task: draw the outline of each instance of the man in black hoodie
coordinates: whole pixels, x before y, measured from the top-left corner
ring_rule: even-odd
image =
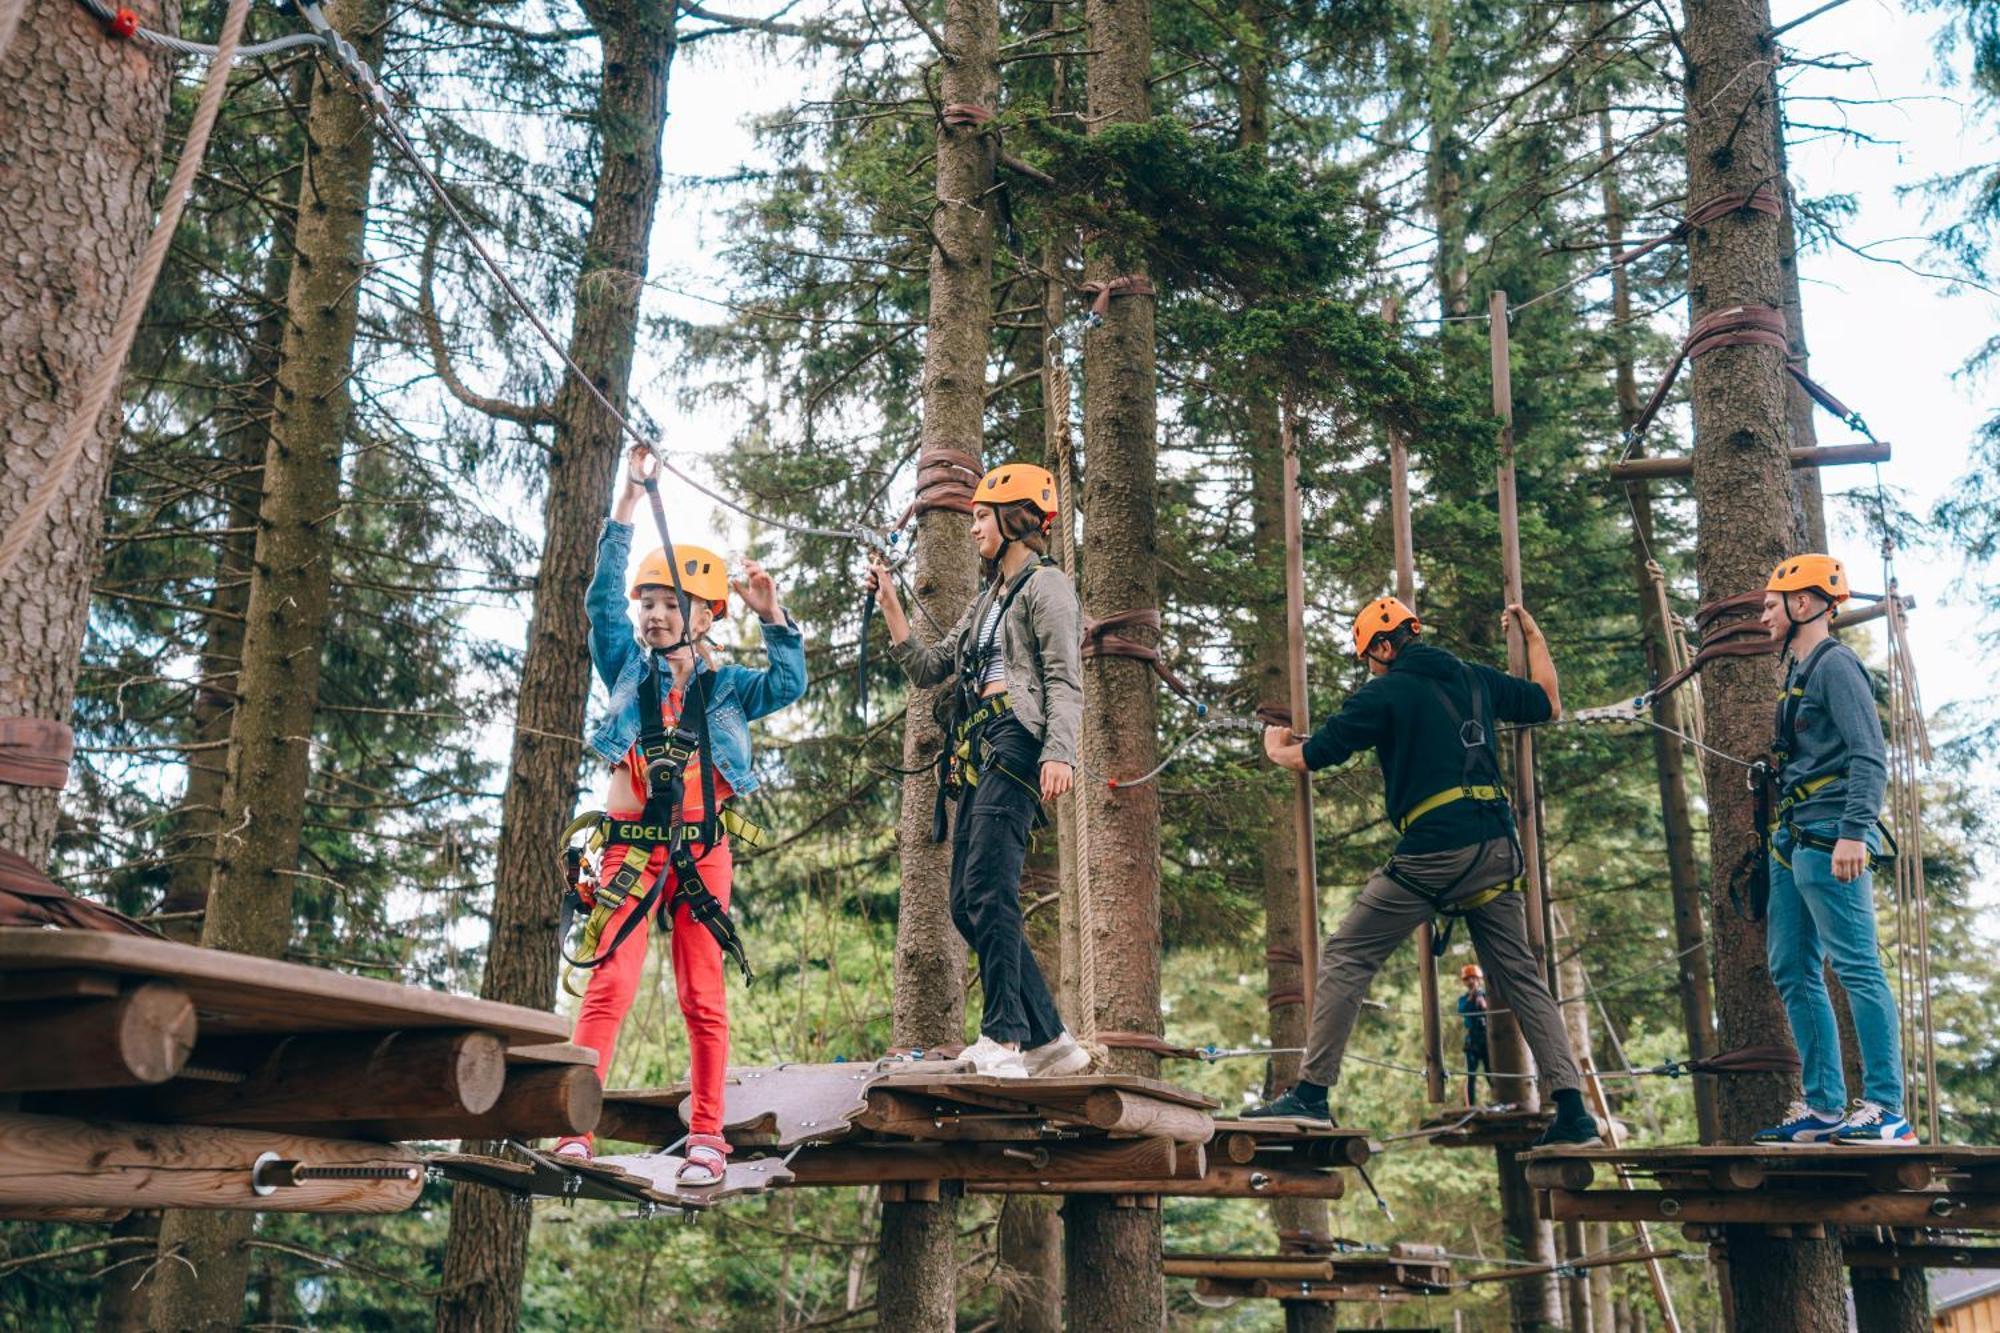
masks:
[[[1265,731],[1265,752],[1275,763],[1301,773],[1331,767],[1366,749],[1378,751],[1390,819],[1402,837],[1387,864],[1375,873],[1322,949],[1307,1051],[1296,1086],[1246,1115],[1328,1118],[1327,1089],[1337,1081],[1342,1056],[1370,982],[1390,953],[1421,925],[1439,916],[1465,917],[1476,952],[1502,1005],[1514,1014],[1557,1109],[1556,1119],[1536,1146],[1599,1143],[1599,1126],[1583,1105],[1579,1074],[1560,1015],[1528,944],[1520,880],[1526,869],[1494,747],[1496,723],[1537,724],[1561,715],[1557,675],[1545,638],[1523,606],[1507,606],[1504,617],[1525,636],[1529,678],[1524,680],[1460,658],[1420,641],[1421,625],[1415,613],[1392,597],[1373,602],[1355,619],[1355,648],[1373,677],[1308,739],[1278,727]]]

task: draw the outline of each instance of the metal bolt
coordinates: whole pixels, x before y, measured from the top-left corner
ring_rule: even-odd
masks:
[[[1271,1182],[1271,1177],[1266,1173],[1259,1171],[1253,1171],[1249,1177],[1250,1187],[1254,1190],[1264,1190]]]
[[[1677,1198],[1665,1197],[1660,1200],[1658,1207],[1660,1214],[1664,1217],[1671,1218],[1679,1216],[1682,1211],[1682,1204]]]

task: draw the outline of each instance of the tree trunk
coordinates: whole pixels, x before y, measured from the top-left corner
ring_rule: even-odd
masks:
[[[310,749],[332,580],[332,539],[339,503],[340,464],[352,405],[346,384],[352,372],[374,142],[363,102],[323,66],[313,76],[294,243],[258,529],[215,865],[201,942],[208,947],[271,957],[283,954],[292,936],[292,875],[297,865],[310,773]],[[234,1328],[240,1322],[248,1267],[249,1213],[168,1213],[161,1230],[162,1252],[177,1249],[190,1262],[161,1265],[151,1324],[158,1330]],[[387,0],[346,0],[333,18],[371,63],[379,58]]]
[[[996,1244],[998,1253],[999,1329],[1004,1333],[1063,1333],[1062,1223],[1059,1198],[1052,1196],[1000,1195]],[[1057,903],[1051,896],[1059,892],[1060,869],[1054,830],[1046,830],[1036,838],[1024,872],[1021,897],[1027,937],[1038,964],[1056,993],[1060,993],[1061,945]]]
[[[1693,363],[1694,488],[1698,514],[1697,573],[1704,602],[1756,588],[1792,546],[1794,511],[1783,351],[1765,346],[1728,346],[1709,352]],[[1685,25],[1688,188],[1690,207],[1782,178],[1776,157],[1777,112],[1768,70],[1770,13],[1766,0],[1688,0]],[[1761,838],[1739,769],[1711,758],[1708,775],[1715,972],[1721,1048],[1790,1041],[1789,1029],[1764,962],[1764,926],[1744,919],[1732,906],[1728,887],[1742,866],[1762,855]],[[1804,1333],[1836,1333],[1846,1327],[1838,1247],[1835,1241],[1773,1240],[1755,1227],[1728,1227],[1729,1277],[1738,1329],[1792,1328]],[[1692,233],[1687,247],[1693,318],[1738,305],[1778,308],[1783,300],[1778,218],[1740,209]],[[1758,755],[1767,743],[1779,665],[1774,657],[1720,660],[1704,674],[1706,741],[1728,755]],[[1718,1081],[1718,1118],[1724,1139],[1741,1140],[1778,1117],[1797,1088],[1795,1080],[1741,1078]]]
[[[230,425],[218,464],[217,489],[228,497],[223,519],[232,532],[220,539],[193,707],[186,782],[165,847],[170,861],[158,927],[171,938],[197,943],[203,927],[199,914],[205,910],[215,870],[215,848],[228,769],[228,753],[246,625],[265,457],[276,407],[278,360],[286,325],[286,301],[292,267],[292,231],[289,215],[279,210],[264,275],[264,305],[253,331],[245,382],[237,394],[236,418]],[[297,169],[285,173],[282,197],[297,197]]]
[[[1563,933],[1551,942],[1559,982],[1558,997],[1580,997],[1588,994],[1588,981],[1578,951],[1580,945],[1564,926]],[[1560,1282],[1568,1333],[1599,1333],[1594,1322],[1590,1274],[1597,1270],[1583,1270],[1581,1275]],[[1572,1050],[1586,1069],[1594,1068],[1592,1031],[1587,1004],[1561,1004],[1561,1012]],[[1565,1222],[1562,1228],[1562,1249],[1565,1260],[1580,1259],[1591,1250],[1587,1237],[1594,1228],[1582,1222]]]
[[[927,335],[922,385],[923,415],[920,459],[941,449],[981,456],[992,311],[993,197],[997,141],[987,126],[970,123],[938,126]],[[958,934],[949,913],[950,848],[930,839],[937,780],[931,765],[945,740],[934,718],[941,690],[910,692],[903,751],[905,776],[898,832],[902,875],[892,1007],[892,1036],[897,1045],[931,1048],[962,1037],[966,943]],[[955,1321],[957,1189],[945,1188],[936,1201],[884,1202],[877,1300],[884,1327],[947,1328]],[[933,508],[917,517],[912,574],[917,630],[932,638],[953,624],[977,590],[978,564],[966,517]],[[998,110],[998,0],[947,0],[942,32],[954,55],[941,65],[940,101]]]
[[[583,728],[592,678],[585,603],[603,511],[624,441],[616,422],[573,377],[565,377],[554,404],[555,426],[543,513],[543,545],[517,703],[517,722],[502,813],[491,936],[480,995],[487,999],[545,1009],[555,1002],[557,908],[551,855],[574,804]],[[674,8],[623,2],[585,6],[603,48],[596,132],[600,158],[586,245],[573,290],[569,352],[611,402],[623,408],[627,400],[639,323],[639,308],[661,180],[661,150],[677,36]],[[456,1185],[434,1327],[454,1333],[498,1333],[518,1326],[532,1213],[502,1191]],[[493,1151],[498,1145],[472,1143],[467,1151]]]
[[[0,253],[8,257],[0,269],[0,532],[9,528],[33,485],[52,464],[87,381],[100,361],[155,215],[151,196],[167,115],[172,60],[146,47],[106,40],[101,22],[67,0],[36,0],[0,60]],[[102,499],[121,420],[121,399],[116,395],[38,534],[0,590],[0,718],[31,717],[67,722],[71,715],[103,522]],[[0,784],[0,845],[39,865],[47,863],[56,833],[59,794],[55,789]],[[148,24],[178,28],[179,4],[168,0],[145,11]]]
[[[1157,698],[1150,664],[1129,657],[1095,656],[1084,659],[1081,759],[1092,800],[1082,883],[1088,902],[1080,948],[1081,984],[1091,1031],[1159,1032],[1160,922],[1159,784],[1098,791],[1093,776],[1145,773],[1157,763]],[[1155,495],[1157,450],[1154,296],[1113,295],[1103,323],[1084,338],[1085,525],[1093,555],[1083,569],[1082,604],[1087,620],[1159,607]],[[1065,1212],[1068,1312],[1075,1328],[1159,1329],[1164,1319],[1160,1216],[1157,1208],[1123,1207],[1108,1196],[1074,1196]],[[1086,82],[1090,132],[1149,120],[1148,81],[1152,41],[1149,0],[1085,0],[1089,49]],[[1098,283],[1146,274],[1139,255],[1114,249],[1119,237],[1103,237],[1087,247],[1085,277]],[[1114,1048],[1107,1057],[1113,1071],[1154,1076],[1159,1060],[1149,1052]]]
[[[1857,1333],[1929,1333],[1933,1326],[1926,1272],[1920,1268],[1869,1270],[1853,1269],[1852,1289]]]
[[[1714,1009],[1703,921],[1697,846],[1686,781],[1684,742],[1668,732],[1683,732],[1683,696],[1675,692],[1653,702],[1653,714],[1661,726],[1650,731],[1664,832],[1677,947],[1679,999],[1691,1057],[1700,1058],[1715,1054]],[[1633,518],[1633,559],[1649,684],[1670,674],[1669,627],[1653,577],[1651,496],[1643,484],[1627,484]],[[1615,384],[1621,431],[1630,432],[1642,411],[1632,347],[1634,329],[1629,274],[1621,265],[1612,269]],[[1600,108],[1597,119],[1608,254],[1615,254],[1624,248],[1625,220],[1609,106]],[[1699,1136],[1703,1144],[1719,1141],[1713,1079],[1694,1079],[1693,1083]],[[1603,25],[1601,3],[1593,6],[1592,29]]]
[[[1790,358],[1803,371],[1807,369],[1808,355],[1803,326],[1801,287],[1797,261],[1797,234],[1789,182],[1787,150],[1781,105],[1775,116],[1774,146],[1785,212],[1778,220],[1781,301]],[[1813,467],[1792,470],[1795,510],[1794,544],[1800,549],[1825,552],[1828,543],[1821,471]],[[1791,448],[1811,448],[1817,446],[1815,403],[1796,380],[1787,374],[1785,382]],[[1779,106],[1774,83],[1771,95],[1775,106]]]

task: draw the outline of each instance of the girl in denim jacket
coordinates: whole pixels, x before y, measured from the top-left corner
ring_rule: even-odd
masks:
[[[613,820],[638,818],[646,803],[647,779],[638,750],[642,685],[656,657],[661,670],[662,721],[669,733],[678,725],[690,685],[705,685],[714,794],[718,805],[757,789],[748,724],[799,699],[807,684],[801,631],[784,611],[773,578],[754,561],[746,563],[742,581],[728,580],[719,556],[683,543],[674,552],[687,602],[677,597],[665,551],[649,554],[629,590],[624,579],[650,455],[635,447],[628,460],[627,479],[602,534],[587,600],[592,661],[610,693],[609,713],[588,737],[589,747],[608,769],[602,807]],[[679,1003],[687,1025],[691,1052],[689,1130],[682,1182],[695,1185],[720,1182],[728,1146],[721,1136],[724,1076],[730,1047],[722,945],[690,915],[686,900],[675,902],[675,879],[665,846],[655,848],[638,883],[603,926],[601,940],[614,940],[658,876],[668,877],[658,901],[673,904],[671,957]],[[608,959],[592,970],[571,1040],[597,1051],[600,1079],[606,1074],[643,970],[649,923],[641,919]],[[727,615],[730,592],[759,617],[768,664],[763,670],[732,664],[712,667],[705,638],[714,620]],[[732,856],[728,834],[717,826],[712,840],[692,848],[701,881],[726,910],[730,899]],[[698,756],[685,770],[683,816],[690,824],[702,820],[704,799]],[[588,1157],[590,1137],[562,1139],[557,1152]],[[606,846],[601,864],[607,871],[625,858],[626,846]],[[627,607],[636,604],[638,638]]]

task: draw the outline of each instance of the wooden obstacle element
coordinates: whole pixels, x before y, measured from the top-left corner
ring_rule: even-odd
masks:
[[[1439,1115],[1419,1126],[1411,1137],[1427,1138],[1433,1146],[1447,1148],[1510,1146],[1525,1146],[1533,1143],[1553,1121],[1554,1109],[1524,1110],[1508,1106],[1462,1110]]]
[[[962,1181],[969,1193],[1088,1193],[1149,1199],[1164,1195],[1199,1197],[1340,1197],[1345,1187],[1337,1168],[1365,1163],[1370,1152],[1366,1133],[1315,1121],[1215,1119],[1213,1101],[1159,1080],[1120,1075],[1011,1079],[978,1074],[957,1062],[888,1060],[734,1069],[725,1086],[724,1132],[739,1155],[784,1153],[791,1171],[783,1184],[795,1187],[878,1185],[904,1197],[928,1198],[942,1180]],[[669,1088],[608,1091],[598,1129],[603,1138],[655,1144],[675,1142],[684,1132],[685,1084]]]
[[[39,1209],[230,1208],[272,1211],[384,1212],[409,1207],[421,1187],[421,1161],[391,1140],[471,1135],[532,1136],[590,1130],[602,1099],[590,1053],[567,1043],[569,1021],[559,1015],[272,960],[130,935],[0,928],[0,1026],[11,1038],[0,1052],[0,1092],[18,1113],[0,1118],[0,1208],[20,1217]]]
[[[1889,462],[1893,452],[1888,442],[1872,442],[1864,444],[1824,446],[1790,449],[1791,467],[1796,470],[1842,465]],[[1668,478],[1691,478],[1694,471],[1693,459],[1688,456],[1656,456],[1635,458],[1613,463],[1609,471],[1614,481],[1635,482]]]
[[[540,1152],[515,1143],[506,1158],[464,1154],[436,1154],[427,1159],[430,1166],[449,1179],[491,1187],[526,1197],[539,1196],[566,1200],[585,1199],[631,1204],[647,1211],[664,1207],[696,1212],[733,1198],[763,1193],[776,1186],[791,1183],[791,1174],[780,1157],[728,1163],[724,1182],[709,1187],[680,1186],[675,1175],[685,1158],[666,1153],[602,1157],[589,1161]]]
[[[1195,1279],[1197,1294],[1207,1297],[1304,1301],[1316,1303],[1401,1301],[1450,1292],[1453,1287],[1452,1265],[1440,1247],[1399,1243],[1384,1249],[1288,1248],[1276,1256],[1228,1254],[1168,1254],[1163,1262],[1165,1277]]]
[[[1827,1227],[1951,1228],[1955,1230],[2000,1230],[2000,1148],[1827,1146],[1781,1149],[1747,1145],[1655,1148],[1541,1149],[1524,1155],[1528,1182],[1540,1192],[1543,1217],[1561,1221],[1673,1221],[1698,1225],[1758,1225],[1780,1234],[1824,1233]],[[1617,1188],[1621,1182],[1651,1181],[1651,1188]]]

